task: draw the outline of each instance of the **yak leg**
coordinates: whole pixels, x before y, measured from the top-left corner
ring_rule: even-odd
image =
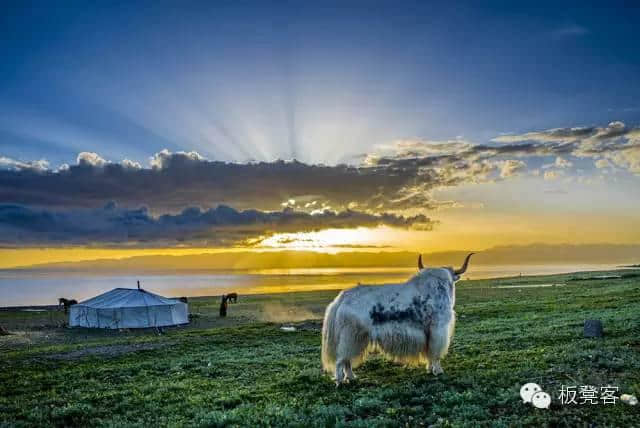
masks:
[[[368,335],[358,334],[357,328],[352,326],[348,326],[341,331],[337,348],[336,363],[336,374],[335,381],[337,386],[344,381],[346,376],[347,381],[355,379],[355,375],[353,374],[351,361],[363,353],[368,343]]]
[[[341,359],[340,359],[336,361],[335,372],[335,380],[336,386],[338,386],[343,382],[344,378],[344,373],[345,361]]]
[[[336,379],[335,381],[337,386],[344,382],[348,383],[348,382],[355,379],[355,375],[353,373],[351,365],[351,361],[347,359],[341,359],[336,364]]]
[[[345,373],[347,382],[351,381],[356,379],[356,377],[352,370],[351,361],[347,361],[345,364]]]
[[[453,322],[449,323],[445,323],[432,325],[429,332],[429,339],[427,353],[427,357],[429,361],[426,369],[429,370],[436,376],[442,374],[443,370],[440,363],[441,358],[445,356],[448,350],[450,339],[450,333],[453,328]]]

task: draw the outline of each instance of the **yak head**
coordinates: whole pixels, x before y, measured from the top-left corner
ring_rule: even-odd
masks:
[[[465,273],[468,267],[469,260],[474,253],[469,253],[466,257],[462,265],[459,269],[454,269],[453,267],[449,267],[441,268],[449,272],[452,281],[454,282],[459,280],[461,275]],[[423,264],[421,255],[419,255],[418,262],[418,267],[421,272],[425,268]]]

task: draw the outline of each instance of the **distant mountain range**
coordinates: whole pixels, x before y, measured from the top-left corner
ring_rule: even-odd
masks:
[[[202,271],[248,269],[291,268],[402,267],[413,267],[417,265],[417,253],[405,251],[397,252],[346,252],[331,254],[306,251],[276,251],[262,252],[247,251],[243,252],[212,253],[180,256],[162,255],[139,256],[121,259],[103,259],[77,262],[44,264],[25,267],[20,269],[55,271],[129,271],[134,272]],[[523,246],[501,246],[481,251],[472,259],[472,263],[487,265],[558,264],[634,264],[640,262],[640,245],[619,245],[605,244],[583,245],[556,245],[535,244]],[[469,251],[451,251],[447,252],[423,253],[425,266],[458,266]]]

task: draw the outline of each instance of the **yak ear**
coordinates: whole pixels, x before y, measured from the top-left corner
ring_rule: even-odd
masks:
[[[453,280],[453,284],[460,279],[460,276],[456,274],[454,268],[450,267],[445,268],[450,272],[451,275]]]
[[[421,253],[418,258],[418,266],[419,270],[420,270],[424,269],[423,262],[422,263],[422,258]]]

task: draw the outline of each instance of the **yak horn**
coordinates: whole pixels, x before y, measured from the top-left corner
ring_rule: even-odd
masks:
[[[420,270],[424,269],[423,262],[422,263],[422,258],[421,253],[418,258],[418,267]]]
[[[461,275],[465,273],[467,269],[469,260],[474,253],[470,253],[465,259],[465,260],[461,268],[453,272],[457,275]]]

